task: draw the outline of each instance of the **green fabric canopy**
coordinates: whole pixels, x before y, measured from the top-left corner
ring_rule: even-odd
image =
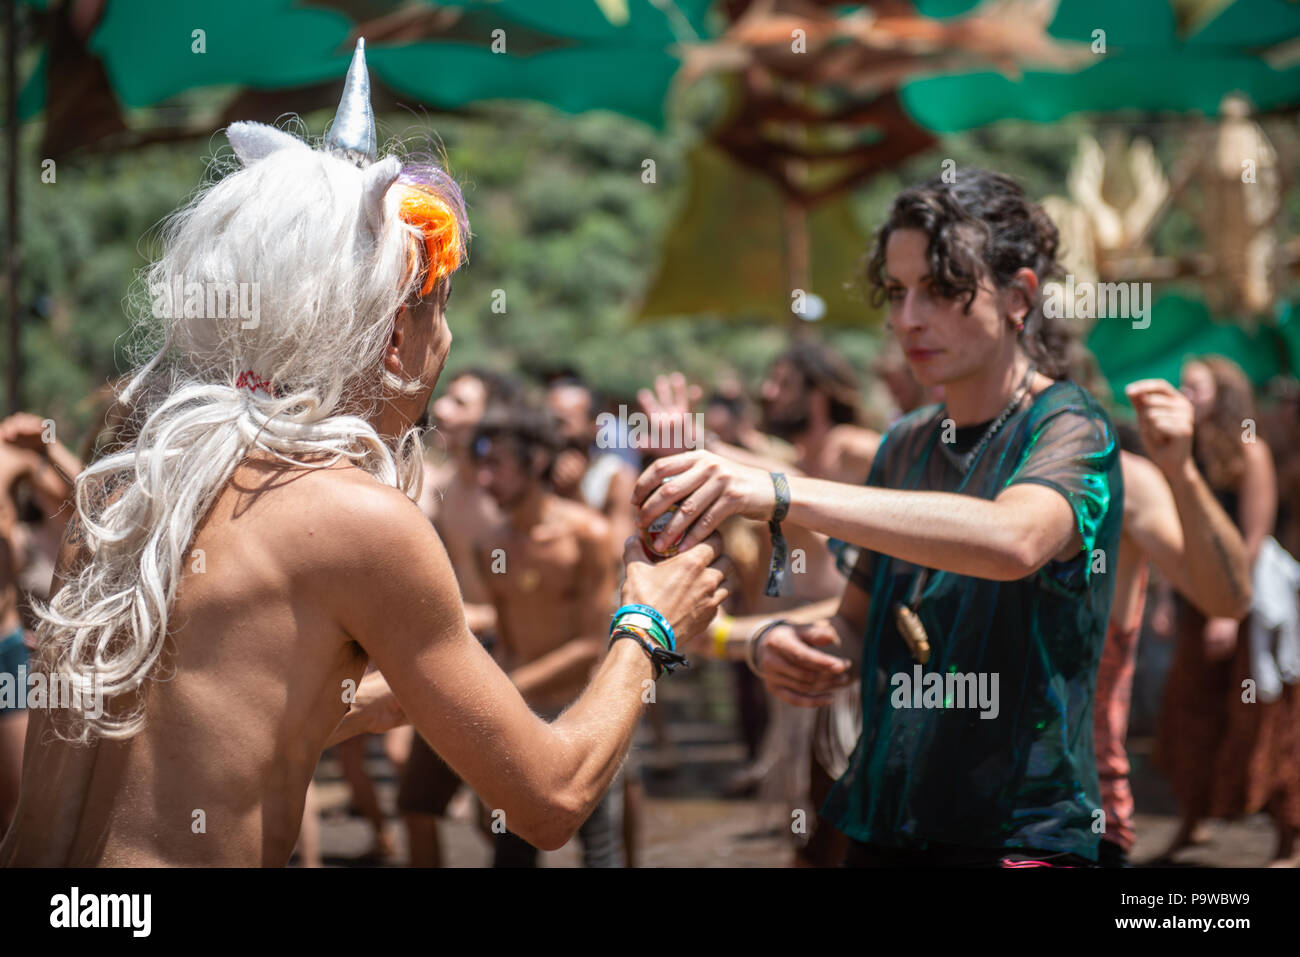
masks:
[[[72,63],[93,59],[104,100],[95,102],[77,83],[67,84],[49,121],[62,124],[62,147],[97,135],[82,129],[105,102],[127,109],[152,106],[189,89],[216,86],[269,90],[334,83],[345,74],[356,33],[367,32],[367,62],[376,84],[414,107],[457,108],[482,100],[521,98],[545,102],[567,112],[610,109],[660,127],[665,121],[670,89],[691,43],[734,42],[725,12],[743,10],[743,4],[706,0],[450,0],[435,3],[351,0],[215,0],[211,2],[104,0],[104,11]],[[878,53],[908,64],[894,88],[853,91],[831,84],[817,90],[843,110],[896,96],[904,115],[888,130],[869,126],[887,166],[931,142],[930,135],[964,130],[1008,118],[1050,123],[1079,111],[1217,112],[1224,94],[1244,92],[1258,111],[1300,108],[1300,2],[1276,0],[1059,0],[1046,35],[1080,55],[1052,70],[1003,64],[998,71],[950,36],[933,57],[904,47]],[[698,183],[665,249],[665,264],[641,309],[642,316],[704,312],[784,315],[789,294],[780,287],[779,199],[734,172],[718,171],[701,150],[691,161],[696,176],[711,168],[712,200]],[[1116,382],[1201,336],[1258,355],[1247,362],[1253,377],[1265,376],[1277,345],[1207,326],[1175,298],[1157,304],[1157,318],[1147,335],[1127,337],[1116,323],[1101,322],[1093,334],[1104,364]],[[842,203],[814,207],[809,223],[813,289],[826,300],[831,321],[864,315],[842,288],[864,246]],[[914,0],[916,14],[940,21],[1000,10],[978,0]],[[34,118],[48,106],[47,50],[20,93],[20,116]],[[752,211],[706,222],[721,207],[744,208],[735,199],[753,192]],[[205,53],[192,52],[192,31],[205,30]],[[733,221],[738,215],[754,226],[742,243]],[[1296,331],[1289,325],[1278,334],[1290,350]],[[789,24],[780,19],[766,35],[768,44]],[[504,31],[505,52],[492,52],[497,30]],[[1165,326],[1196,332],[1162,338]],[[906,8],[893,3],[890,16],[906,19]],[[840,4],[841,14],[866,5]],[[914,20],[907,29],[934,27]],[[44,10],[45,0],[24,0]]]
[[[1018,79],[985,70],[919,79],[902,85],[903,106],[920,125],[939,133],[968,129],[1006,118],[1050,123],[1072,112],[1128,109],[1148,111],[1196,111],[1215,116],[1223,96],[1236,90],[1247,95],[1257,110],[1267,111],[1300,103],[1300,55],[1290,55],[1291,65],[1274,68],[1260,55],[1300,37],[1300,4],[1283,0],[1239,0],[1172,3],[1160,0],[1061,0],[1048,33],[1056,39],[1093,46],[1096,30],[1104,31],[1105,54],[1097,54],[1097,62],[1073,73],[1027,71]],[[977,0],[918,0],[917,9],[931,16],[967,13],[979,5]]]
[[[1086,340],[1112,388],[1117,404],[1128,405],[1122,387],[1141,378],[1162,378],[1177,384],[1184,359],[1194,355],[1217,354],[1233,358],[1258,387],[1277,375],[1300,371],[1300,320],[1294,303],[1282,303],[1276,324],[1250,327],[1229,321],[1216,321],[1203,301],[1191,295],[1169,292],[1154,301],[1148,328],[1135,328],[1130,319],[1099,318]]]
[[[539,4],[533,0],[453,0],[427,6],[462,8],[464,16],[447,39],[387,45],[382,42],[367,43],[367,61],[374,79],[421,104],[449,109],[492,98],[525,98],[543,101],[570,112],[599,108],[615,110],[656,125],[662,124],[665,91],[680,63],[668,51],[681,32],[687,40],[702,32],[710,0],[673,0],[677,15],[671,19],[650,0],[627,0],[626,22],[614,23],[594,0]],[[347,15],[345,2],[306,5],[294,0],[225,0],[203,3],[110,0],[88,43],[90,51],[101,59],[120,103],[127,108],[148,107],[191,88],[230,84],[265,89],[305,85],[343,77],[353,52],[350,36],[359,19]],[[43,57],[20,97],[20,115],[26,120],[42,110],[46,100],[46,61]],[[193,30],[204,29],[205,53],[192,52]],[[493,30],[504,30],[505,53],[492,52]],[[370,18],[384,12],[382,3],[369,3],[363,9]]]
[[[1073,112],[1130,109],[1214,112],[1225,93],[1242,90],[1262,111],[1300,103],[1300,66],[1279,55],[1273,67],[1260,55],[1300,35],[1300,4],[1279,0],[1060,0],[1048,32],[1056,40],[1093,44],[1095,31],[1104,30],[1106,48],[1093,63],[1071,72],[1028,71],[1014,78],[977,64],[938,76],[915,76],[899,85],[904,108],[919,126],[938,132],[966,129],[1009,117],[1049,123]],[[612,109],[656,125],[662,124],[669,86],[680,65],[675,44],[716,38],[726,19],[710,15],[711,0],[555,0],[448,0],[427,6],[462,10],[462,20],[444,35],[430,41],[368,44],[368,60],[376,78],[394,91],[432,107],[452,108],[488,98],[524,98],[548,102],[563,110]],[[351,54],[349,36],[360,20],[386,12],[384,3],[332,0],[308,5],[292,0],[225,0],[205,3],[110,0],[88,43],[102,61],[118,101],[126,108],[151,106],[189,88],[230,84],[263,89],[298,86],[342,77]],[[43,57],[21,93],[20,116],[30,119],[43,109],[48,88]],[[968,15],[980,5],[976,0],[916,0],[917,12],[936,19]],[[506,32],[506,53],[491,52],[491,34],[498,27]],[[206,30],[206,53],[191,53],[191,32]],[[409,11],[412,5],[392,2],[391,9]],[[44,0],[24,0],[44,10]]]

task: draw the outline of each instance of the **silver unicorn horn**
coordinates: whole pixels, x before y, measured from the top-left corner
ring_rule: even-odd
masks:
[[[364,38],[359,38],[346,78],[344,88],[338,109],[325,142],[325,148],[365,169],[377,159],[375,123],[370,94],[370,83],[365,61]]]

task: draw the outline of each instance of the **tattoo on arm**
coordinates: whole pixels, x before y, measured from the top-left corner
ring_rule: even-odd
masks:
[[[1246,585],[1240,578],[1239,571],[1230,557],[1220,536],[1216,531],[1211,531],[1211,539],[1224,574],[1230,586],[1235,600],[1241,602],[1247,592]]]

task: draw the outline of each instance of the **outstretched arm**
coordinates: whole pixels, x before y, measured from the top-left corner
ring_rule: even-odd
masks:
[[[576,832],[610,784],[627,751],[641,711],[644,685],[654,674],[645,652],[634,641],[616,641],[580,699],[557,720],[549,725],[532,712],[510,680],[473,637],[466,625],[455,578],[438,535],[410,501],[394,490],[379,489],[364,503],[351,503],[354,541],[366,541],[362,557],[373,568],[372,587],[339,589],[338,619],[372,658],[415,728],[491,808],[504,810],[509,829],[544,849],[559,847]],[[724,573],[709,566],[718,556],[718,539],[655,566],[637,558],[640,546],[631,538],[625,553],[628,564],[622,599],[656,606],[671,622],[683,641],[703,629],[726,593],[719,588]]]
[[[1032,574],[1053,558],[1068,558],[1080,547],[1080,538],[1073,509],[1062,494],[1035,483],[1011,485],[992,501],[954,493],[893,490],[788,475],[791,504],[787,521],[914,564],[994,580],[1016,580]],[[763,521],[771,516],[775,501],[772,479],[766,471],[743,466],[707,452],[688,452],[654,462],[640,477],[634,495],[640,506],[639,525],[646,527],[674,501],[681,507],[660,536],[668,545],[684,534],[683,547],[691,547],[732,513]]]

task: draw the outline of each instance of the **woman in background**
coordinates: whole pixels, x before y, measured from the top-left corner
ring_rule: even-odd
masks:
[[[1300,827],[1300,732],[1297,685],[1284,685],[1280,698],[1269,703],[1246,691],[1251,677],[1250,619],[1206,618],[1182,598],[1178,602],[1177,645],[1163,696],[1155,762],[1166,772],[1180,807],[1181,826],[1162,858],[1200,842],[1199,825],[1205,817],[1234,818],[1266,810],[1278,830],[1275,863],[1294,862],[1296,835]],[[1254,433],[1259,420],[1250,383],[1240,367],[1226,358],[1209,356],[1185,363],[1181,385],[1196,409],[1195,454],[1197,464],[1227,512],[1236,519],[1253,569],[1277,515],[1277,487],[1272,454],[1267,444]]]

